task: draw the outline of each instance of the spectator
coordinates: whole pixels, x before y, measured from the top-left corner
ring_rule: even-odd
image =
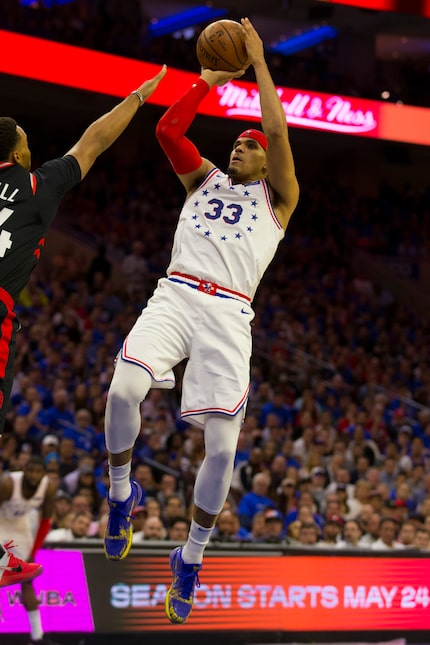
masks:
[[[160,482],[158,490],[155,497],[159,500],[161,505],[165,507],[167,500],[171,495],[175,495],[181,499],[181,503],[185,505],[185,501],[182,494],[178,489],[178,483],[177,479],[173,474],[163,473]]]
[[[362,530],[359,522],[353,519],[349,519],[344,523],[342,534],[342,538],[336,543],[335,548],[341,549],[346,548],[362,548],[366,546],[361,542],[362,534]]]
[[[249,493],[244,495],[240,501],[238,507],[238,512],[241,526],[247,530],[251,530],[252,520],[253,516],[258,512],[266,508],[275,508],[274,502],[267,495],[270,485],[270,479],[268,475],[264,473],[258,473],[253,477],[252,484],[252,491]]]
[[[147,511],[145,506],[138,505],[133,510],[132,524],[132,528],[133,532],[138,532],[143,530],[143,526],[147,517]],[[103,534],[102,532],[101,538]]]
[[[240,524],[239,519],[236,513],[229,509],[224,508],[220,513],[217,518],[214,530],[211,537],[211,542],[237,542],[239,539],[239,534]]]
[[[133,469],[133,479],[137,481],[141,487],[143,491],[143,495],[140,501],[143,503],[146,496],[152,497],[156,497],[158,490],[158,486],[155,480],[153,472],[151,467],[148,464],[137,462]]]
[[[69,473],[76,470],[78,463],[78,457],[76,451],[75,443],[73,439],[67,438],[63,438],[60,440],[59,451],[59,473],[61,478],[65,477]]]
[[[362,546],[367,547],[371,547],[379,539],[380,535],[380,527],[381,517],[378,513],[374,513],[373,509],[363,522],[364,530],[365,531],[360,541]]]
[[[370,549],[377,550],[405,549],[404,545],[399,542],[397,538],[399,530],[399,524],[392,517],[383,517],[380,522],[379,529],[379,538],[371,545]]]
[[[44,410],[41,421],[44,427],[50,433],[60,436],[64,429],[74,424],[74,416],[71,407],[71,401],[68,393],[65,388],[59,388],[53,392],[53,403],[45,412]]]
[[[372,490],[370,493],[368,506],[370,505],[377,514],[383,514],[384,502],[388,499],[389,493],[388,489],[385,492],[386,496],[384,498],[383,490],[382,486],[376,490]]]
[[[265,537],[264,541],[267,543],[278,544],[283,543],[285,535],[284,530],[284,518],[282,514],[275,509],[270,509],[265,511]]]
[[[94,428],[92,424],[92,415],[89,409],[85,408],[80,408],[75,413],[74,422],[70,425],[65,426],[62,436],[65,438],[72,438],[75,443],[77,455],[89,454],[94,450],[96,437]]]
[[[59,452],[59,442],[58,438],[54,435],[49,434],[44,436],[41,442],[40,447],[40,453],[45,462],[46,467],[52,462],[59,464],[60,460]]]
[[[176,493],[173,493],[167,497],[164,507],[162,511],[162,519],[165,526],[169,526],[173,518],[186,514],[186,509],[183,500],[182,496]]]
[[[271,480],[271,484],[269,488],[268,494],[275,502],[277,497],[277,491],[282,481],[286,476],[287,469],[285,457],[276,453],[272,460],[269,468],[269,472]]]
[[[413,548],[415,544],[416,528],[413,522],[409,520],[406,520],[401,523],[400,528],[398,535],[398,541],[403,544],[405,548]]]
[[[12,470],[16,470],[15,464],[17,457],[18,442],[16,437],[12,433],[8,433],[3,435],[1,448],[0,451],[0,472],[5,471]]]
[[[326,520],[322,529],[322,539],[318,542],[317,546],[320,547],[332,548],[336,547],[341,538],[342,531],[344,524],[343,518],[339,515],[329,515]]]
[[[239,463],[234,470],[231,486],[231,490],[236,501],[238,502],[243,495],[251,492],[253,479],[256,474],[262,472],[263,454],[260,447],[254,447],[250,453],[248,461]]]
[[[351,475],[348,468],[342,466],[338,468],[334,474],[334,480],[329,483],[327,487],[327,493],[335,492],[338,485],[343,485],[346,487],[347,495],[348,500],[354,496],[354,486],[351,482]]]
[[[95,458],[89,455],[83,454],[80,457],[76,468],[65,475],[62,480],[63,482],[63,487],[70,495],[74,495],[77,491],[80,485],[82,485],[82,476],[84,477],[84,481],[88,481],[91,475],[94,479],[95,462]]]
[[[285,392],[281,389],[276,389],[273,394],[273,398],[268,402],[262,406],[259,418],[259,426],[263,428],[266,426],[267,418],[269,414],[275,415],[278,421],[279,426],[284,428],[293,421],[294,415],[292,408],[288,406],[285,400]]]
[[[316,523],[312,522],[302,522],[299,529],[298,534],[298,542],[297,546],[314,546],[318,543],[320,533],[319,528]]]
[[[289,512],[297,510],[296,489],[295,480],[291,478],[287,477],[282,480],[276,492],[275,502],[278,509],[286,516]]]
[[[312,448],[315,434],[315,430],[313,424],[303,428],[300,437],[294,441],[293,446],[293,456],[297,458],[302,466],[307,462],[310,452]]]
[[[265,515],[266,511],[263,510],[258,512],[253,516],[252,521],[251,530],[245,534],[244,539],[245,541],[250,542],[260,543],[265,541],[265,531],[266,527],[265,520]]]
[[[71,509],[71,503],[72,499],[70,495],[66,492],[60,489],[58,489],[55,495],[51,529],[69,528],[69,521],[68,517],[70,513]]]
[[[397,460],[393,457],[386,457],[381,465],[380,474],[381,479],[381,483],[386,484],[391,490],[394,486],[396,481],[396,477],[398,473],[398,464]]]
[[[325,496],[325,490],[328,483],[328,474],[325,468],[321,466],[316,466],[310,471],[311,479],[311,488],[313,497],[320,506],[323,501]]]
[[[173,542],[178,543],[184,543],[186,542],[190,524],[189,520],[185,517],[176,517],[171,521],[170,525],[167,529],[167,539]]]
[[[300,540],[299,541],[300,528],[303,523],[299,520],[295,520],[289,524],[286,533],[285,539],[286,543],[293,546],[299,544]]]
[[[421,550],[428,551],[430,548],[430,533],[427,529],[422,527],[417,528],[415,533],[414,548]]]
[[[164,540],[166,537],[166,530],[160,518],[154,515],[155,516],[148,516],[144,522],[143,527],[141,531],[134,532],[132,537],[133,543],[138,543],[143,541],[152,540]]]
[[[91,514],[83,512],[78,512],[73,514],[71,519],[70,528],[57,528],[50,531],[45,539],[45,543],[71,542],[84,539],[89,537],[89,531],[91,523]]]
[[[16,441],[17,448],[16,449],[17,455],[23,450],[33,454],[37,454],[37,440],[29,438],[30,421],[28,417],[23,415],[16,415],[12,423],[12,433]]]

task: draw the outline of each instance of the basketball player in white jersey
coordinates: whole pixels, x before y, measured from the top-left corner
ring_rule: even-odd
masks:
[[[33,561],[37,550],[42,544],[50,528],[56,489],[55,484],[49,480],[43,460],[38,456],[31,456],[23,470],[4,474],[0,480],[0,541],[5,541],[8,535],[14,535],[15,548],[18,556],[24,560]],[[41,645],[51,643],[44,638],[37,598],[31,580],[22,581],[22,600],[28,616],[31,630],[30,643]],[[35,529],[34,514],[38,520],[38,527],[35,536]]]
[[[214,85],[222,85],[243,73],[235,74],[203,70],[199,79],[164,115],[157,126],[157,137],[187,193],[175,235],[171,260],[166,277],[161,279],[153,295],[123,344],[108,395],[106,415],[106,439],[109,456],[110,489],[108,498],[110,510],[105,537],[105,554],[110,559],[121,559],[128,553],[131,540],[130,515],[140,496],[139,484],[130,480],[130,462],[134,443],[140,431],[139,405],[151,387],[174,387],[173,366],[188,358],[183,380],[181,415],[204,430],[206,455],[195,482],[193,518],[186,544],[173,550],[170,556],[173,582],[166,596],[166,613],[171,622],[184,623],[190,614],[204,550],[229,491],[237,442],[248,396],[251,347],[251,324],[254,314],[251,304],[258,285],[284,234],[298,200],[299,191],[284,112],[264,58],[264,44],[248,19],[243,19],[247,52],[254,69],[259,90],[263,131],[248,128],[234,142],[226,175],[205,158],[185,135],[194,118],[199,104]]]

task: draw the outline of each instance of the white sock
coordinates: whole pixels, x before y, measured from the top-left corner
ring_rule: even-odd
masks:
[[[40,612],[37,608],[36,610],[28,611],[27,612],[28,617],[31,629],[31,638],[36,641],[42,639],[44,633],[42,628]]]
[[[121,466],[113,466],[109,464],[109,474],[110,482],[109,497],[114,500],[119,501],[125,501],[130,496],[131,492],[130,473],[131,475],[131,462],[129,462]]]
[[[205,548],[209,542],[214,527],[210,528],[202,527],[193,520],[192,520],[188,537],[188,539],[182,551],[182,558],[185,563],[190,564],[200,564],[203,559],[203,555]]]

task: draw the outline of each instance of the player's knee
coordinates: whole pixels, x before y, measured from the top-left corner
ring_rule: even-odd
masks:
[[[147,373],[142,369],[132,364],[122,363],[115,371],[108,393],[108,404],[114,406],[134,406],[139,405],[146,395],[151,385],[151,379]]]
[[[206,452],[206,458],[210,463],[210,468],[213,473],[220,473],[221,476],[233,467],[235,452],[236,451],[227,446],[215,446]]]

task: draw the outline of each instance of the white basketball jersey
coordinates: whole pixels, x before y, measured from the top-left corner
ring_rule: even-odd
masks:
[[[207,176],[201,185],[186,201],[180,214],[173,245],[171,261],[166,275],[176,272],[190,275],[213,282],[248,296],[252,301],[260,281],[267,267],[273,258],[280,241],[285,233],[275,214],[271,202],[267,180],[259,180],[246,184],[233,184],[229,176],[215,167]]]
[[[18,518],[27,515],[30,511],[39,509],[43,503],[49,483],[49,478],[47,475],[43,476],[35,493],[30,499],[24,499],[22,492],[22,486],[24,473],[21,471],[8,473],[13,483],[13,491],[10,499],[3,502],[0,508],[0,518]]]

